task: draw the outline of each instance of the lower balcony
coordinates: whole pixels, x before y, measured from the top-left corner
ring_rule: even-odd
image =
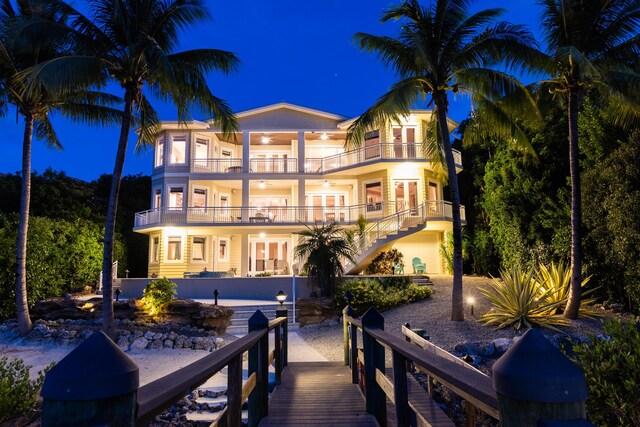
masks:
[[[321,222],[337,222],[347,224],[355,224],[362,215],[368,222],[375,221],[396,212],[413,208],[406,206],[404,202],[386,201],[372,203],[340,207],[315,206],[241,207],[195,207],[165,208],[153,209],[136,213],[134,228],[139,229],[157,226],[194,225],[254,225],[263,224],[284,225],[311,224]],[[425,212],[428,220],[441,220],[450,221],[452,217],[451,202],[439,200],[424,201],[426,208]],[[465,220],[465,209],[461,205],[461,219]]]

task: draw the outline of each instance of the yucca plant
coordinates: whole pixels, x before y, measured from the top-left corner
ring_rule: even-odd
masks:
[[[552,311],[565,302],[549,302],[548,297],[549,291],[540,292],[538,283],[535,279],[533,270],[514,269],[510,271],[502,270],[500,274],[500,280],[494,278],[488,288],[480,288],[481,292],[493,306],[489,312],[481,316],[480,321],[488,325],[495,325],[496,330],[511,326],[516,330],[531,328],[535,326],[556,330],[555,326],[561,326],[569,324],[564,318],[551,315]]]
[[[564,305],[568,302],[571,277],[571,270],[565,262],[562,261],[556,264],[552,262],[548,268],[545,264],[540,264],[537,269],[535,279],[537,283],[539,294],[547,294],[547,302],[558,302],[560,306],[555,308],[549,313],[553,315],[562,313]],[[582,298],[579,311],[579,316],[592,318],[600,316],[600,314],[591,307],[596,300],[595,298]],[[589,281],[591,276],[583,279],[581,283],[582,289]],[[593,289],[581,293],[583,297],[594,291]]]

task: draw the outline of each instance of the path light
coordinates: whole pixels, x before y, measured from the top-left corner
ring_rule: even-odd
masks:
[[[354,296],[352,292],[349,290],[347,290],[344,295],[344,296],[347,301],[347,305],[351,305],[351,300],[352,300]]]
[[[468,297],[467,300],[468,305],[469,303],[470,308],[470,312],[473,317],[474,313],[474,310],[475,298],[471,297]]]
[[[218,305],[218,300],[219,290],[217,289],[215,289],[213,293],[214,295],[214,305]]]
[[[287,296],[281,289],[276,295],[276,299],[281,305],[281,307],[286,300]]]
[[[129,278],[129,274],[130,272],[127,268],[125,271],[125,278]]]
[[[287,295],[281,290],[275,295],[276,299],[280,304],[280,305],[276,310],[276,318],[283,317],[287,317],[288,309],[283,305],[287,298]]]
[[[118,287],[115,291],[115,295],[116,297],[115,301],[117,302],[119,301],[119,297],[121,293],[121,291]]]

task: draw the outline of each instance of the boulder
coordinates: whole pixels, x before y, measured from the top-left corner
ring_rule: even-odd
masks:
[[[487,342],[477,341],[473,342],[465,341],[460,343],[459,343],[454,346],[454,351],[461,354],[474,355],[484,357],[488,357],[493,355],[495,351],[495,345],[491,342]]]
[[[335,302],[330,298],[300,298],[296,300],[296,305],[299,310],[296,318],[301,326],[312,325],[332,324],[338,320],[340,310],[335,306]]]
[[[132,342],[130,346],[131,350],[141,350],[146,348],[148,344],[149,343],[147,339],[143,337],[141,337],[136,339]]]
[[[492,344],[493,344],[495,349],[495,353],[494,355],[499,357],[503,354],[513,345],[513,341],[511,339],[507,338],[499,338],[494,340],[493,339]]]

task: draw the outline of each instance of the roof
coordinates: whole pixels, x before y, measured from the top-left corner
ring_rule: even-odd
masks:
[[[236,113],[236,117],[239,119],[280,109],[287,109],[333,120],[340,121],[347,119],[347,117],[323,111],[301,106],[284,102],[279,102],[281,103],[272,104],[243,111]],[[211,119],[207,122],[211,123],[215,120]]]

